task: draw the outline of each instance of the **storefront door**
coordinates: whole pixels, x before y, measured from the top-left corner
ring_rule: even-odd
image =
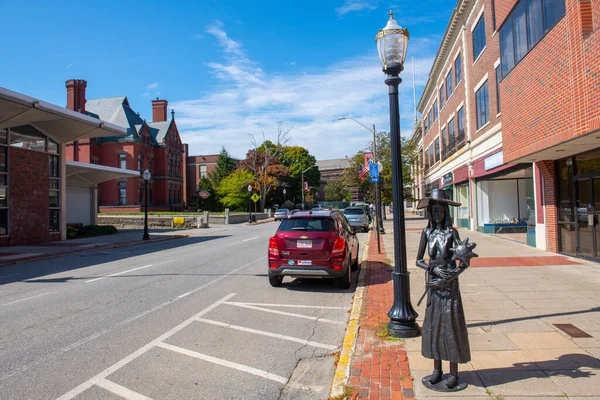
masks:
[[[578,252],[579,256],[598,259],[600,255],[600,176],[594,178],[582,179],[576,180],[576,192],[577,205],[576,209],[577,221],[577,230]]]

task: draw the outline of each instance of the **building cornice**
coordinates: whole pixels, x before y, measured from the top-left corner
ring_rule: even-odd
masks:
[[[429,98],[433,91],[437,90],[437,81],[448,58],[453,45],[462,28],[465,18],[468,14],[467,11],[474,5],[477,0],[458,0],[457,4],[452,13],[450,20],[443,37],[442,42],[438,50],[425,87],[417,108],[420,113],[422,113],[427,103]]]

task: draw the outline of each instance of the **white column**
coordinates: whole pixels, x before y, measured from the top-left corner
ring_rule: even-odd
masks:
[[[98,224],[98,186],[99,185],[95,184],[92,189],[92,208],[93,206],[92,213],[92,220],[93,224]]]
[[[469,210],[471,218],[470,219],[470,231],[477,231],[478,221],[478,212],[477,203],[476,184],[475,180],[471,179],[469,181],[469,196],[470,210]]]
[[[547,243],[546,220],[546,209],[543,196],[544,196],[544,184],[543,179],[541,176],[538,178],[536,171],[536,165],[534,162],[533,167],[534,202],[536,209],[536,248],[543,250],[547,250]],[[537,216],[539,204],[541,204],[543,208],[543,217],[544,215],[543,223],[539,223]],[[541,192],[538,191],[538,182],[541,188]],[[536,181],[539,179],[542,181],[540,182]],[[541,197],[541,201],[537,201],[540,199]]]
[[[67,182],[66,173],[66,143],[62,142],[64,143],[60,143],[59,158],[60,193],[59,197],[60,205],[59,218],[60,222],[60,234],[61,240],[66,240],[67,238],[66,216],[67,208],[67,199],[66,180]]]

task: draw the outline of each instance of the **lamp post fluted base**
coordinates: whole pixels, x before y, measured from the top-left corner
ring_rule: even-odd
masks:
[[[420,328],[415,321],[409,322],[400,322],[391,320],[388,324],[388,336],[395,338],[409,338],[418,337],[420,334]]]
[[[409,297],[409,273],[393,272],[392,276],[394,291],[394,303],[387,315],[390,319],[388,326],[388,335],[395,338],[405,338],[416,337],[420,335],[420,328],[416,321],[418,315],[411,305]]]

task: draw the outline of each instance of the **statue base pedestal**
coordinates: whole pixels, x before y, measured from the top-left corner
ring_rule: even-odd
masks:
[[[423,377],[422,382],[425,387],[431,390],[441,392],[455,392],[463,390],[468,387],[468,383],[459,379],[458,383],[454,388],[449,388],[446,386],[446,382],[450,375],[444,375],[444,379],[439,382],[435,384],[430,383],[429,378],[430,380],[431,375]]]

